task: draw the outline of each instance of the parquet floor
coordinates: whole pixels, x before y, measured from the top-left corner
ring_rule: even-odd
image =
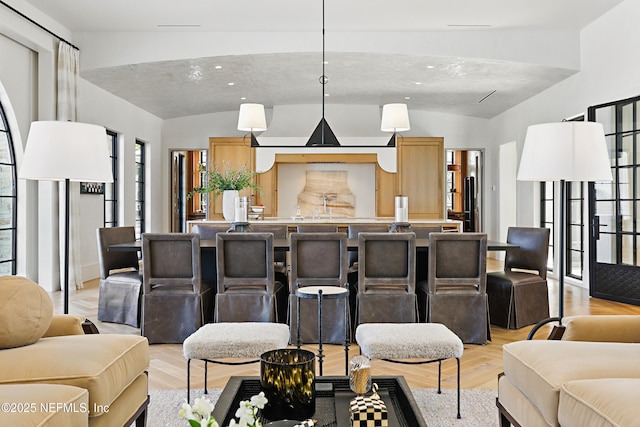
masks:
[[[491,327],[492,340],[486,345],[465,345],[464,353],[461,361],[461,380],[463,388],[497,389],[497,375],[502,371],[502,346],[509,342],[526,339],[531,327],[526,327],[519,330],[508,330],[495,326]],[[149,387],[155,389],[171,389],[186,388],[186,361],[182,353],[182,346],[178,344],[150,345],[151,361],[149,372]],[[640,307],[588,297],[588,290],[568,285],[565,288],[565,316],[580,314],[640,314]],[[85,282],[85,288],[77,291],[71,295],[70,313],[84,315],[96,324],[101,333],[140,334],[139,329],[123,325],[97,322],[98,280]],[[403,375],[412,388],[431,388],[437,386],[437,364],[417,365],[404,365],[374,360],[372,364],[373,375]],[[235,366],[209,365],[209,377],[208,386],[212,388],[222,388],[231,375],[259,375],[259,363],[249,365]],[[345,358],[343,346],[325,345],[324,375],[344,375]],[[456,388],[456,361],[445,361],[442,366],[443,372],[442,383],[443,387]],[[192,364],[192,383],[194,387],[202,387],[204,370],[201,362],[195,360]],[[549,288],[551,315],[557,315],[557,282],[551,279]],[[54,292],[52,296],[55,313],[62,313],[62,296],[60,292]],[[489,259],[488,267],[489,271],[501,269],[501,265]],[[350,347],[349,358],[359,354],[357,344]],[[538,332],[536,339],[544,339],[550,328]],[[308,350],[315,351],[317,346],[305,346]]]

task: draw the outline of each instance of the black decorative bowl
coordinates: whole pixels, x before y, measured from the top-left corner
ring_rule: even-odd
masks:
[[[261,376],[261,386],[268,401],[261,413],[269,420],[304,420],[312,417],[315,411],[315,354],[307,350],[289,349],[270,350],[262,354],[260,370]]]

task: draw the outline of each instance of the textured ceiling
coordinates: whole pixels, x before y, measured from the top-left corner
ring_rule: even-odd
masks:
[[[567,77],[571,71],[510,62],[472,59],[353,53],[328,53],[325,74],[330,80],[325,86],[325,102],[329,104],[345,104],[380,105],[409,98],[410,108],[489,118],[494,116]],[[162,118],[196,115],[210,112],[235,110],[247,92],[267,106],[294,104],[316,104],[322,102],[322,86],[318,80],[322,73],[319,54],[289,53],[216,57],[147,63],[86,71],[81,74],[84,78],[105,89]]]
[[[489,118],[496,115],[568,77],[576,71],[533,64],[473,58],[431,56],[427,51],[408,55],[353,52],[332,52],[328,46],[326,54],[326,104],[383,104],[390,102],[408,102],[409,108]],[[258,100],[266,106],[294,104],[320,104],[322,99],[322,86],[318,80],[322,72],[320,52],[285,53],[219,56],[132,64],[81,71],[82,78],[162,118],[169,118],[236,110],[240,103]],[[135,0],[86,1],[68,0],[27,0],[74,32],[129,32],[212,31],[317,32],[320,42],[322,5],[321,1],[275,0],[268,2],[240,0],[222,2],[206,0]],[[464,34],[472,25],[473,30],[578,31],[622,0],[487,0],[458,0],[446,2],[431,0],[397,0],[392,2],[377,0],[326,1],[326,31],[375,32],[422,31],[458,31]],[[249,92],[252,99],[241,100]]]

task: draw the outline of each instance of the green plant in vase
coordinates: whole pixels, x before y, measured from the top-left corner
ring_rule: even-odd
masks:
[[[215,198],[227,190],[235,190],[240,191],[248,187],[262,193],[262,188],[255,182],[256,172],[250,169],[245,165],[239,169],[232,168],[229,162],[223,162],[222,167],[214,163],[209,171],[203,167],[199,170],[203,175],[203,185],[195,188],[187,195],[188,199],[196,194],[206,194],[213,193]]]
[[[223,162],[221,167],[214,163],[209,170],[201,168],[200,171],[203,175],[202,185],[195,188],[187,194],[187,200],[197,194],[212,194],[216,197],[223,193],[223,215],[225,219],[229,221],[233,220],[234,210],[234,200],[238,196],[238,192],[246,188],[250,188],[261,193],[262,189],[255,181],[257,173],[244,165],[238,169],[232,168],[229,162]]]

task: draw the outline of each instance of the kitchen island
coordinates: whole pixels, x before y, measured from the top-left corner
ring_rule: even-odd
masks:
[[[375,225],[387,224],[390,226],[395,221],[393,217],[358,218],[336,217],[331,218],[327,217],[316,218],[306,217],[265,217],[255,220],[249,220],[249,224],[287,224],[290,232],[296,231],[296,227],[301,224],[333,224],[337,225],[339,231],[347,231],[348,226],[353,224],[364,225],[368,224]],[[423,219],[410,219],[409,223],[416,226],[442,226],[444,231],[462,231],[462,221],[443,219],[439,220]],[[191,231],[193,226],[197,224],[228,225],[231,227],[231,222],[223,220],[192,220],[187,222],[187,230]]]

